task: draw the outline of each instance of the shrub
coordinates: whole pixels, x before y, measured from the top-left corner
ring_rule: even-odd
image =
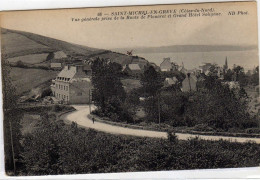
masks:
[[[25,68],[27,66],[20,60],[16,62],[16,66],[21,68]]]
[[[199,124],[195,125],[192,129],[196,131],[214,131],[214,129],[210,127],[206,124]]]
[[[63,109],[62,106],[58,105],[55,105],[54,104],[53,109],[54,112],[58,112],[62,110]]]
[[[260,134],[260,128],[249,128],[245,130],[247,132],[245,133],[254,134]]]
[[[52,92],[50,88],[48,88],[44,90],[43,91],[41,95],[41,98],[43,98],[47,96],[51,96],[52,94]]]
[[[168,140],[152,138],[144,138],[121,136],[112,135],[99,132],[92,130],[85,130],[74,124],[70,126],[59,123],[46,116],[43,119],[36,131],[32,134],[25,135],[22,155],[25,168],[20,171],[24,174],[31,175],[64,174],[85,173],[97,173],[133,171],[172,170],[182,169],[215,168],[249,167],[256,166],[260,163],[260,159],[255,157],[260,157],[260,145],[253,143],[240,143],[224,141],[211,141],[201,140],[197,138],[179,142],[173,132],[168,132]]]
[[[178,142],[178,138],[176,134],[175,136],[175,132],[171,130],[170,130],[168,131],[167,132],[167,137],[170,142],[174,143]]]

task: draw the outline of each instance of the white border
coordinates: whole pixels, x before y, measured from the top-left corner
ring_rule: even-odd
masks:
[[[0,11],[17,10],[41,9],[45,9],[66,8],[72,8],[93,7],[115,6],[121,6],[142,5],[146,5],[167,4],[191,3],[219,2],[234,1],[253,1],[251,0],[94,0],[96,1],[90,0],[72,0],[74,1],[68,0],[0,0]]]
[[[11,177],[5,176],[4,165],[4,160],[3,153],[4,155],[3,144],[3,127],[2,100],[2,92],[0,92],[0,110],[1,108],[0,118],[0,179],[232,179],[245,179],[249,178],[260,179],[260,167],[246,168],[220,169],[198,170],[167,171],[149,172],[121,173],[99,174],[75,175],[48,176],[20,177]],[[105,0],[98,0],[94,1],[90,0],[0,0],[0,11],[18,10],[41,9],[71,8],[93,7],[116,6],[144,5],[165,4],[192,3],[217,2],[226,2],[227,0]],[[258,34],[260,34],[260,23],[258,18]],[[258,16],[260,15],[260,10],[258,5]],[[242,0],[228,0],[230,1],[244,1]],[[0,83],[0,88],[2,88],[2,83]],[[258,43],[260,38],[258,37]]]

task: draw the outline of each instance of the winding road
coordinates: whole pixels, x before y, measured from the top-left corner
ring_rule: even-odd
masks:
[[[93,124],[93,121],[87,117],[90,113],[88,105],[73,105],[73,107],[77,110],[72,112],[65,114],[61,117],[62,119],[68,122],[75,122],[80,126],[86,128],[91,128],[100,131],[113,134],[122,135],[127,135],[143,137],[162,138],[167,138],[167,133],[165,132],[153,131],[150,130],[134,129],[123,127],[108,124],[95,121]],[[198,137],[205,140],[212,140],[216,141],[221,139],[226,140],[228,140],[234,142],[242,142],[253,141],[259,144],[260,144],[260,138],[251,138],[237,137],[217,136],[203,135],[199,135],[180,133],[176,133],[177,136],[179,140],[186,140],[190,138]]]

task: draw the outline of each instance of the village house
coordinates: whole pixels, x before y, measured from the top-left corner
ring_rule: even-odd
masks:
[[[50,67],[55,70],[61,70],[63,66],[64,65],[60,62],[51,62]]]
[[[50,68],[51,68],[55,70],[62,70],[62,69],[64,66],[64,61],[61,59],[67,58],[67,55],[62,51],[58,51],[56,52],[51,52],[49,55],[50,58],[51,56],[50,62],[50,66],[49,64]]]
[[[136,78],[140,77],[140,76],[143,72],[140,66],[138,65],[140,64],[128,64],[124,66],[123,65],[123,69],[122,71],[127,74],[127,75],[132,76]]]
[[[168,58],[164,58],[162,64],[161,62],[160,67],[161,71],[165,72],[174,71],[178,70],[179,67],[176,63],[172,62],[171,61],[169,57]]]
[[[90,100],[91,90],[92,88],[90,76],[89,76],[84,72],[83,65],[66,65],[56,78],[52,83],[51,88],[53,95],[53,96],[61,102],[69,104],[83,104],[90,103],[91,98]]]
[[[200,66],[199,67],[199,68],[201,72],[201,73],[205,73],[205,74],[209,72],[210,68],[214,65],[210,63],[204,63]]]

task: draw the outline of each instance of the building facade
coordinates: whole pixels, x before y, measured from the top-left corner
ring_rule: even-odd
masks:
[[[182,86],[181,90],[184,92],[196,91],[197,89],[197,79],[195,75],[191,74],[188,73],[186,76],[186,77],[182,82]]]
[[[172,64],[170,60],[170,58],[164,58],[162,64],[161,62],[160,67],[161,71],[168,72],[166,71],[171,71],[172,69]]]
[[[85,73],[82,65],[66,65],[63,69],[58,75],[52,82],[51,89],[54,97],[62,103],[71,104],[87,104],[91,102],[91,92],[92,88],[90,76],[89,76]]]
[[[177,71],[179,67],[177,63],[173,62],[170,61],[172,60],[168,57],[169,58],[164,58],[162,64],[161,62],[160,67],[161,71],[166,72],[173,71]]]

